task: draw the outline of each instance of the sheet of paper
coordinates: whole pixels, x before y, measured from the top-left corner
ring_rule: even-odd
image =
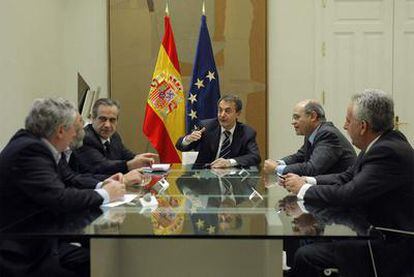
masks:
[[[140,168],[142,169],[144,173],[161,172],[167,172],[170,168],[170,164],[154,164],[150,167],[144,167]]]
[[[170,168],[170,164],[153,164],[151,167],[152,170],[155,171],[168,171]]]
[[[102,205],[102,207],[114,207],[130,202],[137,197],[137,194],[125,194],[123,200],[120,200],[112,202]]]

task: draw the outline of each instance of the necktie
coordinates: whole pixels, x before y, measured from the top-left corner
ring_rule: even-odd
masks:
[[[67,165],[66,155],[63,151],[61,154],[61,157],[58,163],[58,168],[61,170],[65,168],[68,164]]]
[[[226,131],[223,132],[225,136],[225,137],[222,143],[220,152],[219,157],[220,158],[226,158],[229,154],[231,150],[230,147],[230,132],[226,130]]]
[[[222,179],[222,183],[224,188],[224,195],[226,196],[230,196],[232,193],[232,185],[230,181],[226,178],[223,177]]]
[[[110,142],[108,141],[107,140],[104,144],[104,152],[106,157],[108,157],[110,152]]]
[[[305,161],[309,161],[311,155],[312,149],[312,145],[310,141],[306,138],[305,154]]]

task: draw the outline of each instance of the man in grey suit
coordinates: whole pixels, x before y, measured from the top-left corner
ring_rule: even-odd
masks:
[[[283,158],[277,161],[269,159],[264,162],[264,171],[269,174],[276,172],[281,175],[289,173],[293,173],[301,175],[313,176],[321,174],[336,173],[343,172],[354,163],[356,156],[355,152],[352,146],[340,131],[330,122],[326,121],[324,110],[320,103],[314,100],[305,100],[296,104],[293,112],[292,123],[297,135],[305,136],[303,146],[294,154]]]
[[[331,174],[312,177],[302,177],[289,173],[281,184],[289,191],[295,194],[307,204],[315,204],[329,206],[357,207],[364,211],[368,220],[373,226],[414,232],[414,150],[402,133],[393,129],[394,110],[392,98],[380,90],[369,89],[354,96],[348,108],[344,127],[348,132],[354,145],[358,147],[361,151],[354,165],[345,172],[338,174]],[[296,252],[294,269],[297,276],[318,276],[318,270],[328,267],[334,267],[339,268],[341,276],[372,276],[371,262],[367,242],[361,241],[336,241],[332,243],[318,243],[304,246]],[[412,254],[414,250],[414,239],[392,238],[384,241],[379,240],[372,242],[372,250],[376,263],[376,269],[380,276],[413,276],[414,271],[405,265],[412,264]],[[401,274],[401,270],[412,270],[406,275]]]

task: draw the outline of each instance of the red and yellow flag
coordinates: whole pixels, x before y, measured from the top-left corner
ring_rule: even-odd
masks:
[[[169,16],[165,16],[164,20],[165,24],[165,31],[162,43],[159,52],[151,84],[146,106],[146,110],[143,128],[143,132],[148,138],[153,146],[158,152],[162,163],[181,163],[181,154],[175,147],[175,143],[179,137],[183,136],[185,131],[185,100],[180,71],[174,38]]]

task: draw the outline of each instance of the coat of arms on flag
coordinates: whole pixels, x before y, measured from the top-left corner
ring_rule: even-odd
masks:
[[[164,118],[178,107],[178,106],[183,100],[182,94],[178,93],[183,91],[183,87],[180,80],[174,76],[169,74],[165,72],[161,72],[161,73],[153,79],[150,88],[149,98],[154,107],[159,111]]]

